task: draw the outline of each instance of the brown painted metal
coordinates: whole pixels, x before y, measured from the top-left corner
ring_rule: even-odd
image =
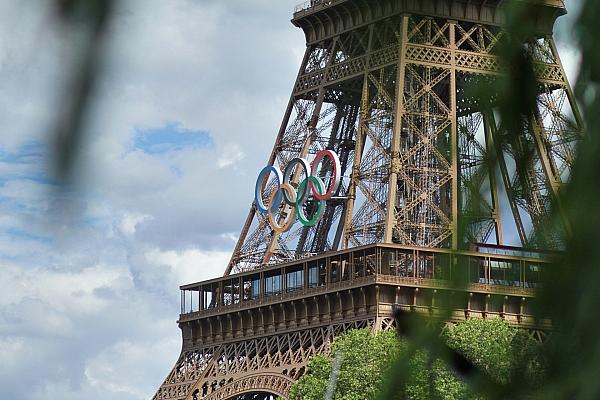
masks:
[[[550,261],[552,253],[529,252],[516,248],[485,247],[485,252],[412,247],[389,244],[365,246],[272,266],[258,271],[251,271],[182,286],[182,311],[178,322],[183,334],[183,347],[180,359],[157,393],[154,399],[226,399],[242,393],[262,391],[286,397],[292,383],[305,372],[310,357],[325,352],[335,337],[350,329],[371,327],[374,331],[394,328],[393,308],[397,307],[432,318],[443,315],[441,322],[456,322],[471,318],[502,318],[512,324],[537,334],[550,326],[549,322],[535,319],[531,311],[530,302],[540,281],[540,269]],[[464,281],[457,282],[464,291],[457,291],[451,280],[463,275]],[[455,304],[449,313],[439,306],[443,305]]]
[[[579,120],[571,122],[568,114],[577,116],[570,89],[551,37],[545,31],[563,10],[557,1],[540,1],[540,37],[528,43],[540,83],[539,114],[532,117],[530,127],[516,146],[492,156],[500,162],[505,190],[498,190],[495,177],[481,178],[479,172],[488,157],[484,130],[496,131],[498,141],[503,132],[502,125],[484,127],[493,121],[493,110],[484,109],[465,92],[470,82],[477,78],[493,79],[504,72],[495,51],[504,34],[501,28],[503,11],[489,2],[474,2],[459,7],[454,3],[436,2],[429,9],[423,1],[418,13],[408,14],[416,5],[407,0],[405,8],[383,1],[363,2],[349,1],[317,2],[314,7],[297,13],[293,22],[305,30],[309,43],[270,162],[283,168],[292,157],[312,155],[324,148],[334,149],[345,157],[342,174],[345,178],[335,201],[328,203],[328,216],[313,228],[299,226],[282,235],[274,234],[264,217],[252,209],[225,274],[250,270],[331,250],[381,242],[458,249],[463,241],[458,226],[466,224],[467,242],[487,242],[493,230],[499,244],[500,195],[506,193],[513,211],[515,227],[524,245],[536,243],[545,217],[553,203],[557,202],[559,189],[571,168],[575,143],[581,131]],[[524,176],[514,177],[506,158],[518,159],[530,146],[537,150]],[[472,18],[452,19],[461,15],[486,15],[494,20],[487,24],[471,22]],[[496,198],[481,197],[471,198],[476,191],[489,187]],[[475,204],[479,214],[470,216],[466,206]],[[343,18],[348,13],[355,16],[353,26]]]
[[[531,318],[529,299],[534,296],[537,280],[531,280],[547,262],[543,252],[502,247],[507,236],[507,218],[501,218],[501,203],[510,206],[512,221],[523,247],[560,242],[543,230],[543,222],[570,176],[577,141],[582,137],[581,118],[551,35],[555,19],[566,12],[562,0],[526,0],[537,14],[532,23],[540,34],[527,43],[539,84],[538,109],[516,141],[500,146],[506,129],[496,117],[495,105],[472,96],[466,88],[476,80],[494,81],[505,72],[496,50],[504,37],[505,14],[500,0],[443,1],[437,0],[317,0],[297,8],[292,22],[304,31],[308,46],[268,164],[284,167],[294,157],[310,156],[327,147],[340,155],[343,181],[320,222],[310,229],[299,225],[287,233],[275,235],[266,219],[252,207],[223,278],[182,286],[182,310],[179,322],[184,337],[181,357],[153,399],[240,399],[251,393],[286,397],[293,382],[304,373],[310,356],[326,351],[333,338],[351,328],[387,329],[393,327],[393,305],[435,317],[439,312],[436,299],[451,290],[447,279],[462,267],[468,269],[466,286],[454,296],[465,300],[452,311],[451,323],[471,317],[501,317],[541,338],[548,324]],[[265,185],[265,196],[276,187],[271,181]],[[499,279],[500,273],[513,275]]]

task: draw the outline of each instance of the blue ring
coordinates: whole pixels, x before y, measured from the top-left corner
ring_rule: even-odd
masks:
[[[277,194],[275,197],[275,201],[270,205],[272,210],[274,211],[278,209],[281,203],[282,197],[280,187],[283,179],[281,170],[277,167],[273,166],[265,166],[260,172],[257,179],[255,187],[255,201],[256,207],[259,212],[263,214],[267,214],[269,210],[263,201],[262,196],[262,184],[265,179],[272,173],[274,173],[277,180]]]

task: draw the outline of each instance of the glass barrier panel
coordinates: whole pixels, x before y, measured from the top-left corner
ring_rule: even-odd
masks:
[[[302,269],[298,269],[298,270],[286,272],[286,288],[287,292],[291,292],[303,289],[304,283],[304,272]]]
[[[381,264],[381,269],[380,273],[384,275],[396,275],[395,271],[397,263],[396,261],[398,253],[396,250],[388,249],[382,249]]]
[[[344,281],[350,280],[351,269],[350,256],[349,254],[345,254],[340,256],[341,270],[341,280]]]
[[[417,262],[418,268],[418,278],[433,279],[433,271],[434,259],[432,254],[419,254]]]
[[[265,277],[265,296],[270,296],[280,294],[282,289],[281,287],[282,283],[282,277],[279,273]]]
[[[259,299],[260,294],[260,274],[255,274],[255,275],[244,277],[243,288],[243,301]]]
[[[203,297],[203,308],[204,310],[216,307],[217,305],[216,298],[217,298],[215,294],[216,292],[216,287],[213,285],[209,285],[207,286],[203,286],[202,288],[202,292],[201,296]]]
[[[333,283],[339,282],[340,280],[341,271],[341,267],[339,259],[335,259],[330,261],[330,282]]]
[[[191,290],[189,291],[188,291],[190,299],[190,312],[194,312],[199,311],[198,306],[199,306],[198,302],[199,303],[196,291]]]
[[[311,288],[317,287],[319,284],[319,268],[317,263],[316,262],[312,262],[308,264],[308,287]]]
[[[450,267],[451,255],[442,253],[440,254],[436,254],[434,258],[434,264],[433,279],[440,280],[451,280],[451,271]]]
[[[453,282],[460,284],[467,283],[481,283],[481,267],[484,260],[477,257],[473,257],[461,255],[454,256],[457,263],[452,265],[452,274],[451,278]]]
[[[377,255],[375,251],[375,249],[367,249],[369,250],[365,250],[365,257],[366,275],[375,275],[377,272],[378,268]]]
[[[474,283],[485,284],[485,285],[489,284],[489,271],[490,263],[488,258],[478,257],[473,257],[473,267],[476,271],[476,277],[470,282]]]
[[[319,279],[319,286],[325,286],[326,284],[326,261],[324,260],[320,260],[318,261]]]
[[[355,252],[353,256],[354,275],[354,279],[364,277],[366,274],[366,266],[362,251],[358,251],[360,252]]]
[[[493,259],[489,261],[490,265],[490,284],[502,286],[521,286],[520,277],[520,264],[518,261]]]
[[[227,280],[223,282],[223,305],[227,306],[230,305],[234,304],[234,291],[233,284],[231,280]]]
[[[529,263],[525,263],[525,277],[524,288],[537,288],[541,286],[542,280],[542,268],[539,264]]]
[[[240,293],[240,278],[232,280],[232,292],[233,304],[237,304],[241,302]]]
[[[398,272],[399,276],[408,277],[415,277],[415,270],[414,253],[401,253],[399,261]]]
[[[333,283],[350,279],[350,255],[348,254],[336,255],[338,256],[331,257],[330,261],[331,269],[330,282],[334,282]]]

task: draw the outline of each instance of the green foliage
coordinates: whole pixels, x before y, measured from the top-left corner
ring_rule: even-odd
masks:
[[[479,398],[469,388],[447,365],[441,358],[431,356],[430,352],[419,350],[413,352],[405,339],[398,339],[392,330],[373,335],[369,330],[354,330],[336,339],[329,354],[314,357],[309,364],[309,372],[291,388],[290,400],[324,400],[334,363],[333,357],[343,357],[336,384],[334,400],[376,399],[381,389],[385,390],[379,398],[415,400],[435,399],[446,400]],[[449,328],[444,332],[443,339],[449,347],[462,354],[500,383],[509,383],[515,375],[529,382],[532,388],[539,384],[543,370],[539,345],[524,332],[511,327],[505,321],[498,319],[487,320],[471,319]],[[394,386],[395,373],[403,369],[408,371],[406,385],[400,388]]]
[[[467,357],[473,363],[502,383],[507,383],[510,377],[511,363],[511,346],[512,340],[515,335],[514,330],[501,320],[481,320],[473,319],[450,329],[446,332],[447,341],[450,347],[458,351]]]
[[[433,359],[430,355],[423,351],[417,351],[409,360],[407,364],[409,371],[406,387],[400,389],[386,395],[387,398],[413,400],[437,399],[442,400],[448,400],[468,398],[470,393],[467,386],[454,373],[448,369],[447,365],[440,359]],[[396,364],[401,364],[405,363],[406,357],[402,357]]]
[[[477,319],[471,319],[447,329],[445,333],[445,339],[449,346],[463,355],[481,370],[488,374],[492,379],[502,384],[508,384],[516,376],[527,381],[532,388],[539,386],[540,380],[543,374],[543,362],[541,350],[541,346],[524,331],[511,327],[504,320],[498,319],[485,320]]]
[[[597,287],[600,280],[600,247],[598,243],[598,231],[600,224],[600,209],[598,202],[600,195],[600,64],[600,26],[598,22],[600,14],[600,2],[596,0],[581,0],[581,13],[575,29],[581,55],[580,72],[576,87],[576,93],[587,134],[582,141],[568,188],[563,191],[565,208],[572,234],[568,237],[564,256],[548,273],[545,285],[538,299],[538,315],[551,318],[555,329],[548,353],[549,375],[540,397],[547,399],[600,399],[600,381],[597,376],[600,369],[600,341],[597,333],[600,328],[600,292]]]
[[[397,339],[395,332],[387,331],[373,336],[369,330],[364,329],[351,331],[335,340],[328,356],[316,356],[309,363],[309,373],[298,380],[290,392],[290,400],[322,400],[325,396],[327,386],[333,367],[332,354],[343,358],[340,368],[334,398],[338,400],[369,399],[374,398],[381,385],[381,378],[388,370],[393,360],[398,359],[402,345]]]

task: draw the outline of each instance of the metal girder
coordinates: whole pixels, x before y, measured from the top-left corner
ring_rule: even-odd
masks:
[[[506,193],[512,211],[513,221],[523,245],[531,244],[561,187],[568,179],[577,141],[581,136],[580,117],[551,37],[533,40],[527,44],[539,83],[538,113],[531,116],[529,127],[512,147],[500,149],[504,129],[494,121],[494,104],[485,105],[466,94],[466,86],[475,79],[495,80],[505,69],[495,52],[505,35],[499,27],[411,15],[401,15],[308,46],[270,162],[283,168],[293,157],[305,157],[327,148],[342,154],[344,179],[323,220],[313,228],[300,227],[282,235],[273,233],[264,217],[251,210],[226,274],[255,268],[325,251],[380,242],[391,242],[409,245],[457,248],[467,242],[488,242],[493,231],[497,244],[502,243],[500,197]],[[537,148],[537,153],[521,169],[526,175],[513,177],[514,164],[530,148]],[[505,190],[499,190],[486,160],[489,156],[497,160]],[[265,196],[275,187],[272,182],[266,185]],[[281,219],[288,214],[281,210]]]

